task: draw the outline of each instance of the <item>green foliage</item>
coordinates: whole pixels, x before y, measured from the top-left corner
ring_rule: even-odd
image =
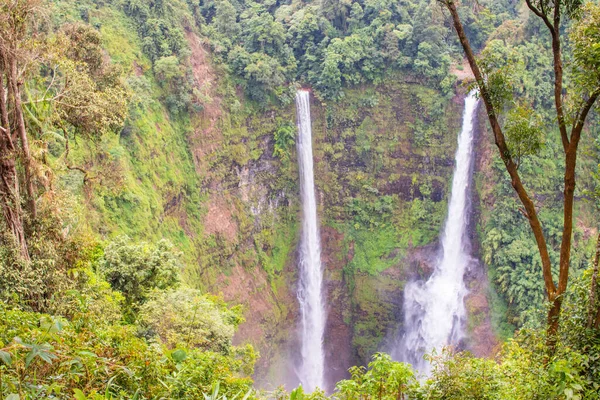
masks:
[[[277,128],[274,133],[274,148],[273,155],[278,157],[282,160],[289,158],[291,149],[295,142],[295,138],[296,130],[295,125],[291,122],[286,122],[280,124]]]
[[[58,190],[53,193],[53,200],[40,202],[38,218],[30,228],[31,237],[28,244],[31,261],[27,263],[19,256],[14,246],[14,242],[9,232],[0,224],[0,299],[8,304],[20,304],[29,309],[46,311],[51,308],[55,296],[59,296],[71,288],[70,283],[63,279],[64,274],[69,273],[78,267],[85,266],[96,257],[94,250],[96,244],[83,227],[78,225],[79,212],[74,203],[74,199],[66,193]]]
[[[484,75],[492,105],[497,114],[501,114],[505,107],[513,98],[517,77],[518,75],[517,70],[519,66],[519,53],[513,48],[498,40],[492,40],[487,45],[483,51],[479,60],[479,64]]]
[[[596,3],[589,1],[580,8],[576,14],[576,20],[572,27],[570,34],[570,41],[572,42],[573,54],[573,70],[575,86],[579,88],[580,97],[586,98],[597,89],[600,82],[600,8]]]
[[[126,0],[121,2],[122,8],[126,14],[135,21],[135,27],[141,40],[141,47],[143,51],[153,64],[156,77],[165,89],[161,97],[172,114],[197,111],[200,101],[199,94],[193,90],[194,86],[193,74],[188,60],[189,54],[189,45],[186,39],[182,23],[184,19],[192,20],[191,15],[185,4],[177,0],[165,0],[157,2],[149,3],[138,0]]]
[[[178,284],[182,265],[179,260],[179,255],[174,253],[172,244],[165,240],[161,240],[155,245],[131,243],[131,239],[126,236],[120,236],[106,247],[103,257],[99,260],[97,269],[103,278],[110,284],[112,288],[123,293],[128,307],[134,308],[146,301],[151,289],[167,289]]]
[[[56,112],[52,117],[58,128],[62,128],[65,135],[64,124],[70,126],[76,133],[96,137],[105,132],[120,130],[123,125],[126,115],[128,94],[121,81],[122,69],[104,58],[104,51],[101,45],[101,37],[99,32],[91,27],[83,24],[74,24],[63,27],[51,45],[56,53],[50,53],[46,66],[54,71],[45,78],[49,83],[45,86],[52,89],[44,93],[44,98],[52,94],[61,100],[55,103]]]
[[[176,79],[182,77],[182,72],[180,69],[179,60],[174,56],[170,56],[166,57],[162,57],[155,62],[154,66],[154,70],[157,78],[161,81],[168,84]]]
[[[561,202],[555,195],[563,189],[563,178],[558,172],[564,169],[560,136],[557,129],[547,130],[555,121],[553,95],[553,64],[549,41],[542,40],[536,32],[546,26],[533,24],[536,18],[530,18],[526,23],[516,20],[497,30],[482,53],[481,64],[491,89],[494,105],[503,124],[509,150],[530,193],[535,199],[549,247],[552,264],[556,266],[561,239],[562,219]],[[494,206],[483,208],[482,247],[484,260],[490,268],[490,278],[496,286],[495,292],[499,295],[494,303],[497,313],[503,314],[506,322],[520,326],[527,318],[526,310],[542,306],[545,295],[540,283],[541,263],[535,250],[536,244],[521,214],[508,180],[497,184],[484,183],[480,185],[489,196],[487,203]],[[576,175],[581,193],[592,191],[596,184],[590,177],[597,163],[586,157],[580,157]],[[577,271],[583,267],[583,255],[589,243],[575,227],[571,269]],[[577,70],[586,70],[575,62],[565,69],[565,88],[571,92],[583,76],[578,77]],[[587,216],[594,205],[584,201],[577,204],[575,212],[580,220],[579,226],[593,226],[595,218]],[[571,26],[572,41],[565,43],[565,57],[571,60],[571,51],[575,51],[582,32],[574,33],[582,20],[576,20]],[[493,181],[505,176],[504,165],[495,159],[492,165]],[[581,93],[585,99],[589,94],[588,92],[568,94],[565,109],[567,120],[574,105],[570,103]],[[598,155],[587,136],[582,141],[583,153]],[[590,70],[584,74],[586,78],[593,75]]]
[[[233,396],[229,397],[225,394],[220,394],[219,391],[220,387],[220,383],[216,381],[216,383],[213,387],[212,392],[209,394],[203,393],[204,397],[205,400],[227,400],[229,399],[234,400],[240,397],[241,392]],[[241,396],[241,400],[246,400],[252,393],[252,389],[250,389],[242,398]]]
[[[312,393],[305,393],[302,384],[290,392],[289,399],[292,400],[324,400],[328,398],[323,390],[317,387]],[[275,394],[281,396],[278,392]],[[280,398],[282,397],[277,397]]]
[[[200,398],[220,381],[220,394],[228,398],[241,397],[239,393],[251,393],[253,366],[257,356],[251,346],[233,347],[230,342],[235,328],[242,320],[239,308],[229,308],[220,300],[189,289],[160,292],[175,283],[179,265],[171,246],[163,240],[156,245],[134,244],[124,237],[119,238],[103,249],[80,231],[73,230],[74,237],[55,227],[60,213],[53,208],[50,219],[41,207],[38,241],[31,241],[32,271],[12,266],[10,257],[2,259],[3,267],[13,268],[9,271],[14,282],[24,282],[23,289],[13,295],[3,291],[2,295],[10,302],[0,304],[0,398],[83,398],[87,399],[116,398]],[[150,300],[143,305],[143,314],[138,318],[134,307],[122,309],[123,300],[140,302],[148,299],[151,290]],[[91,269],[94,264],[110,277],[114,285],[124,291],[125,298]],[[140,327],[123,321],[141,320],[148,339],[140,337]],[[28,282],[30,273],[40,275],[40,282]],[[10,248],[3,244],[0,250],[10,255]],[[49,313],[27,311],[33,308]],[[63,222],[68,227],[70,221],[66,218]]]
[[[368,368],[360,367],[353,367],[349,370],[351,377],[350,379],[341,381],[336,384],[336,391],[334,396],[337,399],[375,398],[385,400],[412,398],[413,390],[418,384],[415,380],[413,372],[409,364],[404,363],[394,362],[389,355],[382,353],[377,353],[372,356],[372,361],[368,364]]]
[[[543,124],[542,119],[529,108],[522,105],[517,105],[508,112],[504,128],[507,144],[512,157],[519,165],[523,157],[538,154],[543,144],[543,134],[542,136]]]
[[[435,4],[424,0],[411,0],[403,3],[383,2],[366,3],[355,1],[343,3],[329,2],[321,6],[309,4],[281,4],[269,5],[251,0],[232,2],[226,0],[202,2],[187,0],[196,16],[196,22],[210,39],[211,46],[218,60],[229,68],[248,96],[263,103],[276,97],[288,102],[286,87],[293,87],[295,81],[311,84],[321,98],[340,99],[344,94],[343,89],[361,84],[382,82],[393,71],[401,71],[415,75],[448,92],[454,79],[447,74],[451,61],[459,53],[454,37],[449,35]],[[468,34],[478,48],[482,45],[490,32],[515,11],[508,2],[493,2],[485,1],[478,16],[473,11],[467,23]]]
[[[488,183],[484,184],[493,202],[493,207],[483,209],[481,239],[483,260],[489,267],[489,276],[498,295],[495,312],[503,316],[504,321],[520,327],[528,318],[527,310],[541,307],[546,299],[541,280],[541,264],[535,241],[518,206],[518,202],[508,179],[504,179],[504,166],[498,158],[492,164],[492,172],[499,182],[495,184]],[[553,131],[545,135],[545,144],[536,153],[520,159],[519,170],[523,178],[537,198],[541,199],[540,216],[547,239],[551,260],[554,265],[558,263],[562,226],[562,214],[556,194],[561,188],[563,178],[559,174],[563,161],[558,155],[560,145],[558,132]],[[574,233],[574,247],[572,251],[571,268],[574,274],[585,268],[585,256],[591,242],[584,237],[581,227],[575,226]],[[579,184],[583,187],[594,187],[589,173],[584,172],[591,167],[584,158],[578,168]],[[582,202],[576,209],[584,222],[593,224],[593,220],[586,216],[593,204]],[[523,118],[536,118],[524,114]],[[533,149],[539,144],[534,142]]]
[[[171,351],[160,345],[152,345],[136,336],[133,326],[116,324],[99,325],[97,320],[95,326],[82,326],[77,318],[67,322],[60,318],[2,308],[0,328],[1,391],[2,395],[17,394],[23,398],[47,398],[70,399],[76,392],[80,398],[134,398],[201,398],[203,392],[208,392],[215,382],[221,382],[221,393],[229,397],[241,392],[246,393],[250,390],[251,379],[243,377],[251,372],[255,355],[251,349],[232,349],[225,355],[193,349]],[[183,350],[185,357],[180,357]]]
[[[390,256],[391,252],[398,247],[399,242],[398,231],[392,222],[392,212],[397,201],[391,196],[376,196],[374,200],[358,198],[348,199],[346,205],[347,215],[352,218],[344,229],[347,233],[347,239],[354,241],[354,255],[347,267],[349,271],[363,272],[373,275],[377,275],[398,261],[398,256]]]
[[[231,342],[235,329],[243,321],[241,310],[237,307],[230,309],[221,301],[216,298],[202,295],[197,290],[187,289],[180,289],[173,291],[156,291],[152,293],[148,301],[140,307],[139,314],[140,318],[139,323],[145,332],[145,336],[157,336],[161,342],[171,348],[183,347],[188,348],[192,347],[227,354],[231,347]]]
[[[579,368],[579,376],[575,375],[570,370],[560,377],[564,380],[570,379],[573,385],[574,381],[579,380],[579,384],[589,389],[592,393],[600,391],[600,336],[598,332],[598,327],[589,327],[587,323],[590,317],[590,313],[597,313],[599,309],[598,301],[600,289],[596,288],[596,303],[591,305],[591,285],[593,270],[593,266],[583,271],[573,279],[566,297],[563,311],[566,317],[561,326],[561,339],[564,344],[564,350],[567,355],[571,351],[579,354],[579,359],[574,357],[570,363],[576,363],[575,366]],[[565,387],[569,386],[565,382]]]
[[[174,282],[179,263],[170,248],[137,243],[140,238],[156,243],[163,236],[176,243],[205,275],[195,283],[203,285],[237,262],[249,270],[259,264],[267,272],[273,291],[284,286],[284,268],[295,245],[295,204],[285,193],[294,193],[296,171],[291,160],[294,132],[289,108],[262,115],[256,102],[245,102],[231,94],[238,84],[252,99],[265,103],[276,97],[288,102],[296,79],[314,85],[318,96],[343,99],[318,108],[315,153],[319,157],[317,183],[326,203],[324,221],[338,230],[349,262],[344,274],[356,313],[352,322],[357,353],[366,359],[384,336],[385,325],[395,318],[392,307],[377,296],[384,284],[399,289],[403,280],[380,273],[400,261],[405,249],[430,243],[437,236],[445,208],[448,150],[454,144],[452,109],[446,108],[448,98],[417,85],[397,85],[400,80],[416,78],[447,93],[452,83],[446,72],[456,48],[432,2],[324,2],[320,5],[217,1],[128,1],[86,3],[76,7],[59,0],[66,16],[79,15],[102,32],[86,26],[67,27],[57,76],[78,84],[78,103],[92,99],[91,107],[63,109],[61,118],[45,120],[50,111],[32,104],[28,123],[43,125],[34,132],[42,139],[54,134],[44,122],[67,122],[69,132],[93,136],[97,142],[76,142],[70,157],[90,170],[98,185],[82,187],[74,172],[59,171],[59,185],[78,195],[86,216],[75,213],[73,204],[51,204],[88,223],[102,237],[127,232],[136,242],[109,245],[104,256],[99,245],[75,228],[81,225],[67,219],[50,222],[46,213],[33,229],[32,264],[18,263],[7,238],[0,247],[0,295],[10,306],[1,325],[0,353],[3,395],[20,391],[21,397],[94,398],[246,398],[250,392],[250,375],[256,355],[251,348],[233,348],[230,341],[241,314],[218,300],[188,289],[162,291]],[[404,386],[412,380],[409,368],[378,354],[368,369],[353,369],[353,378],[344,383],[353,394],[394,397],[406,388],[416,398],[519,398],[519,390],[531,398],[574,398],[594,389],[598,368],[597,341],[593,333],[577,331],[578,313],[569,328],[584,340],[564,339],[575,351],[565,350],[547,372],[539,367],[542,351],[521,341],[506,350],[501,366],[461,354],[441,361],[437,385],[431,383],[431,393]],[[544,300],[541,288],[533,283],[539,270],[532,239],[521,231],[522,222],[504,184],[494,185],[499,220],[485,219],[483,250],[502,298],[510,303],[510,321],[522,322],[521,311]],[[209,163],[208,171],[192,162],[193,135],[206,127],[190,124],[196,110],[186,35],[198,28],[207,36],[224,81],[233,78],[217,90],[227,108],[217,124],[225,143],[199,161]],[[264,205],[235,199],[235,222],[241,230],[231,244],[216,235],[203,239],[203,188],[219,186],[228,197],[238,183],[231,171],[243,166],[252,172],[266,160],[270,168],[253,176],[247,187],[265,189],[273,216],[254,211]],[[529,129],[539,124],[520,111],[513,122],[516,133],[513,148],[527,156],[520,167],[536,184],[536,194],[548,209],[546,228],[555,246],[560,239],[557,229],[559,218],[549,195],[556,186],[556,157],[546,163],[536,156]],[[516,91],[527,93],[533,103],[547,102],[545,70],[534,63],[547,64],[542,43],[520,44],[527,57],[515,61],[519,79],[507,82],[498,74],[498,104]],[[491,31],[513,10],[506,2],[483,2],[468,10],[467,32],[477,46],[482,46]],[[63,153],[61,137],[49,142],[49,173]],[[120,82],[124,71],[132,96],[124,129],[126,91]],[[28,83],[31,95],[54,75],[46,69],[38,82]],[[309,395],[297,389],[292,398],[326,398],[322,391]],[[265,151],[264,138],[274,138],[273,159]],[[96,264],[119,292],[88,266]],[[17,307],[46,311],[49,315],[17,311]],[[123,70],[110,67],[104,49]],[[123,302],[141,309],[122,312]],[[286,304],[279,303],[281,315],[288,317]],[[553,145],[539,151],[555,155]],[[374,89],[361,84],[386,82]],[[575,257],[574,268],[579,269],[582,259]],[[582,26],[595,27],[588,19]],[[126,324],[136,318],[140,325]]]

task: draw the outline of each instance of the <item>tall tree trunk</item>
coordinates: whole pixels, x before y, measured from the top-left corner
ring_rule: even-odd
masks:
[[[551,306],[548,312],[547,317],[547,335],[546,344],[549,350],[550,355],[554,354],[558,340],[558,332],[560,316],[562,305],[563,298],[562,295],[557,295],[551,302]],[[548,361],[547,357],[545,360],[546,364]]]
[[[25,183],[28,199],[29,210],[32,219],[37,219],[37,210],[32,172],[32,160],[30,152],[27,134],[24,120],[20,88],[22,84],[19,80],[17,68],[17,61],[15,57],[11,57],[8,61],[9,73],[7,74],[9,87],[13,102],[17,132],[21,142],[23,158],[23,163],[25,174]]]
[[[7,149],[6,142],[3,137],[0,141],[0,201],[2,205],[2,212],[6,223],[13,235],[17,246],[21,255],[25,260],[29,260],[29,255],[22,222],[18,181],[15,165],[15,161],[14,152]]]
[[[20,199],[18,178],[15,158],[16,152],[12,135],[8,113],[7,100],[7,93],[4,87],[3,81],[4,77],[4,70],[1,54],[0,56],[0,201],[2,209],[2,213],[6,224],[12,233],[20,254],[25,260],[29,260],[29,256],[21,215]]]
[[[450,12],[453,20],[453,24],[474,75],[487,111],[488,117],[500,155],[511,178],[511,183],[525,209],[526,215],[535,238],[542,263],[542,272],[548,300],[553,304],[548,313],[548,334],[547,343],[550,353],[554,353],[555,346],[562,301],[560,289],[565,289],[568,276],[568,257],[566,261],[566,268],[561,264],[561,272],[566,272],[560,276],[565,277],[565,281],[559,281],[559,288],[555,285],[552,274],[551,263],[546,242],[541,223],[537,215],[537,211],[520,178],[517,167],[512,159],[501,127],[492,103],[490,95],[461,22],[455,4],[453,0],[441,0]],[[573,172],[572,183],[569,175],[569,182],[573,185],[565,188],[565,194],[571,194],[574,189],[574,174],[575,158],[567,156],[567,161],[572,161],[572,168]],[[569,257],[570,251],[571,231],[567,228],[568,238],[568,245],[563,245],[564,255]],[[572,217],[572,204],[569,213],[565,212],[565,218]],[[574,148],[575,155],[577,148],[575,144]],[[565,174],[565,182],[567,182],[567,174]]]

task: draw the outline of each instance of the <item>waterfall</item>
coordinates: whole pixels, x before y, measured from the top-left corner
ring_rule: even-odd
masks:
[[[435,349],[438,353],[445,345],[457,345],[464,336],[463,330],[466,314],[464,299],[468,291],[464,283],[464,274],[472,259],[469,253],[469,242],[466,230],[469,222],[469,211],[470,205],[468,193],[472,178],[473,123],[477,102],[476,94],[472,91],[465,100],[462,127],[458,140],[450,200],[448,204],[448,213],[441,240],[441,256],[436,264],[434,272],[426,282],[420,281],[409,282],[404,289],[404,327],[405,332],[399,347],[399,358],[412,364],[418,370],[426,375],[430,374],[430,364],[423,359],[423,355]]]
[[[324,359],[323,340],[325,325],[325,313],[322,289],[323,273],[320,255],[320,237],[318,224],[314,180],[311,125],[309,91],[299,90],[296,95],[297,119],[298,134],[297,139],[297,149],[300,179],[300,190],[302,202],[302,232],[299,255],[299,261],[300,279],[297,296],[300,304],[301,320],[301,352],[302,362],[298,372],[301,383],[306,391],[311,392],[317,387],[324,388]]]

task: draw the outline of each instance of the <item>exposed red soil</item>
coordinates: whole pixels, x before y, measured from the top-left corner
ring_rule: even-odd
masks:
[[[474,80],[474,75],[469,64],[466,59],[459,65],[453,64],[450,68],[450,73],[456,76],[459,81]]]
[[[474,285],[470,289],[471,291],[465,300],[465,303],[471,322],[470,338],[468,348],[476,357],[493,357],[498,350],[499,342],[492,328],[490,317],[489,303],[486,295],[487,283],[484,279],[473,281]]]
[[[295,304],[295,298],[291,292],[282,290],[275,294],[272,289],[265,272],[260,267],[248,270],[236,265],[229,275],[220,275],[215,286],[221,288],[221,293],[225,301],[235,304],[240,304],[244,306],[244,312],[245,322],[238,327],[233,340],[235,345],[250,343],[260,352],[260,357],[257,361],[255,368],[257,372],[264,374],[268,371],[276,351],[280,351],[285,344],[281,341],[288,338],[281,332],[288,332],[297,318],[294,307],[281,307],[280,304],[291,305]]]
[[[224,197],[220,195],[212,195],[208,204],[208,211],[204,219],[205,234],[221,234],[230,242],[235,242],[237,238],[238,228],[232,216],[232,213],[230,207]]]
[[[194,78],[195,90],[200,94],[202,109],[193,120],[194,131],[190,138],[195,165],[198,172],[202,175],[206,174],[208,168],[206,156],[216,150],[219,146],[222,140],[222,134],[219,128],[219,123],[222,115],[221,100],[216,91],[218,83],[217,75],[210,61],[210,57],[209,52],[198,36],[194,32],[186,31],[186,38],[190,47],[191,51],[190,61]]]
[[[135,61],[133,63],[133,69],[136,76],[138,77],[142,76],[144,72],[142,67]]]

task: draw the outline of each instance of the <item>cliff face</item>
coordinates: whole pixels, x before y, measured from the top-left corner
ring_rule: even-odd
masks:
[[[416,83],[407,83],[407,77],[395,76],[385,86],[348,89],[345,99],[335,104],[325,104],[313,97],[312,106],[316,181],[322,234],[323,261],[326,269],[326,293],[328,301],[328,324],[325,342],[329,381],[334,382],[346,376],[348,367],[367,362],[374,351],[388,349],[396,338],[402,319],[402,289],[409,276],[428,273],[436,239],[444,218],[448,188],[462,109],[461,98],[442,98],[440,93]],[[295,383],[294,364],[297,352],[296,247],[298,236],[299,208],[296,159],[292,145],[287,156],[273,157],[274,135],[280,125],[296,121],[292,104],[281,109],[251,110],[241,117],[223,109],[218,124],[222,138],[205,157],[216,161],[206,170],[209,204],[205,220],[205,239],[211,243],[205,254],[199,254],[200,282],[211,291],[222,292],[226,300],[247,305],[247,319],[238,332],[237,341],[254,343],[262,353],[257,368],[257,380],[266,387],[282,382]],[[196,137],[202,137],[203,131],[196,131]]]
[[[106,10],[97,16],[109,54],[120,63],[135,86],[147,88],[130,112],[127,126],[120,138],[107,139],[108,153],[116,157],[124,180],[112,192],[96,186],[87,196],[91,227],[105,237],[121,233],[147,240],[168,237],[186,254],[186,283],[223,296],[226,301],[244,305],[246,321],[241,325],[235,339],[238,344],[250,342],[262,353],[256,368],[256,381],[266,388],[283,383],[296,384],[298,306],[296,296],[296,247],[299,235],[298,175],[294,142],[280,142],[278,133],[295,123],[294,104],[271,108],[248,101],[223,72],[212,63],[210,53],[193,29],[185,30],[194,85],[204,99],[200,110],[179,116],[171,115],[157,98],[158,86],[131,25],[122,14]],[[326,104],[312,97],[315,167],[328,305],[328,322],[325,343],[329,383],[344,378],[350,365],[367,363],[373,351],[390,349],[402,327],[402,289],[408,278],[429,273],[438,235],[443,223],[462,111],[462,97],[447,97],[408,76],[392,75],[384,84],[348,89],[340,102]]]

